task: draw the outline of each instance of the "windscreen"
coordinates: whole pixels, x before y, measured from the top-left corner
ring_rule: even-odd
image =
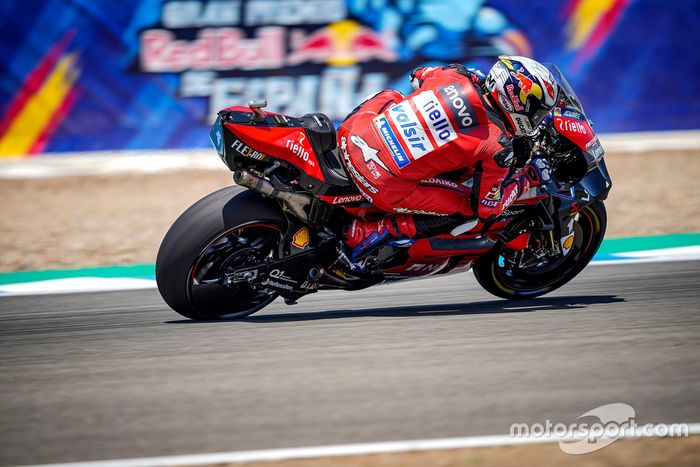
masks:
[[[566,103],[566,107],[574,108],[585,115],[583,108],[575,92],[559,68],[555,64],[547,63],[543,65],[553,74],[556,81],[559,83],[560,89],[559,99],[562,100]]]

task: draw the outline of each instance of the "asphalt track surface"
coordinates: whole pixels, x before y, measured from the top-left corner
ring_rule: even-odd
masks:
[[[0,465],[94,460],[316,445],[509,433],[511,423],[574,422],[579,415],[600,405],[623,401],[636,408],[638,422],[700,422],[700,261],[590,267],[567,286],[547,297],[525,302],[507,302],[484,293],[470,274],[406,283],[354,293],[318,293],[289,308],[278,302],[243,322],[196,322],[182,320],[166,307],[155,290],[0,298]]]

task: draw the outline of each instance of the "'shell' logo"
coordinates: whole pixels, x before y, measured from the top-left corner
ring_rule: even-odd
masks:
[[[292,245],[300,249],[304,249],[309,244],[310,240],[310,234],[308,228],[302,228],[295,233],[292,238]]]

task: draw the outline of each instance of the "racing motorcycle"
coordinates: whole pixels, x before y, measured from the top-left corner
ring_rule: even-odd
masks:
[[[183,316],[196,320],[241,319],[265,307],[280,295],[289,305],[308,294],[331,289],[357,290],[383,283],[462,272],[472,269],[478,282],[489,292],[505,299],[528,299],[543,295],[567,283],[585,268],[598,249],[606,231],[605,199],[612,185],[603,157],[604,151],[573,89],[556,65],[547,65],[562,88],[559,101],[535,132],[514,142],[515,164],[523,168],[534,156],[549,160],[553,180],[545,186],[532,189],[520,196],[499,218],[487,224],[471,219],[447,232],[427,238],[401,239],[389,242],[360,261],[352,261],[343,242],[343,231],[354,218],[377,219],[388,214],[379,211],[359,193],[345,169],[354,169],[343,147],[337,146],[335,129],[329,118],[318,112],[297,118],[265,111],[266,101],[251,102],[248,107],[235,106],[220,111],[210,135],[219,157],[233,173],[234,185],[212,193],[191,206],[174,223],[161,243],[156,262],[157,287],[168,305]],[[444,174],[442,180],[469,185],[472,180],[462,175]]]

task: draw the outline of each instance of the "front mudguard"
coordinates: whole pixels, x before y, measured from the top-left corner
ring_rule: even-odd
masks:
[[[577,212],[582,208],[598,200],[603,201],[606,199],[612,186],[612,182],[604,160],[601,160],[599,164],[585,175],[584,178],[570,188],[571,198],[565,197],[550,197],[548,209],[552,217],[557,216],[559,221],[555,223],[555,233],[561,235],[565,234],[564,229],[565,224],[572,214],[572,212]]]
[[[582,180],[572,187],[572,193],[578,202],[583,205],[589,204],[595,200],[605,200],[612,186],[612,182],[604,160],[601,160],[599,164],[592,170],[587,173]]]

